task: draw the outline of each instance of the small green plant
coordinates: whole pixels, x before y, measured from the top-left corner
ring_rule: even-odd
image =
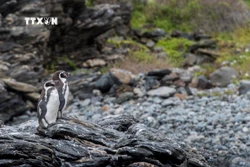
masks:
[[[108,38],[107,43],[113,44],[118,48],[126,47],[131,49],[132,50],[141,50],[146,51],[149,49],[146,46],[131,39],[125,39],[127,40],[123,39],[122,40],[118,39],[111,39],[113,38],[109,39]]]
[[[151,63],[149,62],[154,63],[152,62],[153,58],[153,54],[152,56],[150,53],[143,50],[139,51],[137,51],[131,52],[131,57],[136,61],[138,62]]]
[[[105,66],[99,69],[99,72],[101,72],[101,74],[104,74],[108,72],[111,67],[112,69],[113,63],[110,64]]]
[[[66,56],[65,60],[72,69],[77,70],[78,69],[75,63],[68,58]]]
[[[233,95],[235,92],[231,90],[227,90],[223,93],[226,95]]]
[[[46,69],[50,70],[48,71],[50,72],[54,72],[55,70],[55,63],[57,62],[52,61],[52,62],[47,65],[46,64]]]
[[[86,6],[88,7],[92,7],[93,5],[93,0],[86,0],[85,3]]]
[[[184,58],[182,55],[183,54],[187,51],[188,47],[194,43],[193,41],[188,40],[184,38],[163,38],[157,42],[157,46],[163,47],[163,49],[167,54],[167,56],[170,60],[172,62],[176,65],[180,66]]]
[[[137,29],[142,27],[142,24],[143,26],[146,22],[146,16],[144,15],[143,14],[140,10],[134,10],[132,14],[131,22],[130,23],[132,28]]]
[[[73,71],[72,74],[73,75],[75,75],[79,73],[84,74],[90,74],[91,72],[91,71],[84,69],[77,69]]]

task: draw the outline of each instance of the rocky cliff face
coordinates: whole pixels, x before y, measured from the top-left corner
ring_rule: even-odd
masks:
[[[7,108],[10,105],[15,107],[17,111],[9,117],[5,117],[4,121],[10,120],[12,116],[22,114],[25,110],[34,109],[39,96],[39,91],[41,91],[41,86],[44,80],[48,78],[45,68],[54,70],[59,69],[69,70],[71,63],[81,66],[86,59],[93,58],[101,56],[102,39],[100,35],[111,29],[116,29],[120,26],[127,26],[129,22],[132,9],[131,5],[124,3],[111,5],[107,4],[99,5],[92,8],[86,8],[84,0],[75,0],[71,1],[65,0],[52,1],[48,0],[35,1],[27,0],[13,1],[3,0],[0,4],[0,78],[10,78],[12,85],[8,84],[6,80],[1,81],[3,89],[1,93],[0,112],[4,114],[9,112]],[[58,17],[58,26],[40,24],[26,24],[25,17]],[[24,93],[22,89],[23,84],[28,88],[34,86],[38,89]],[[13,102],[7,102],[9,98]]]

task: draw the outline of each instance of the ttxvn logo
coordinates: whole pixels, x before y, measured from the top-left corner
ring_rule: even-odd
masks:
[[[27,25],[56,25],[58,24],[58,20],[57,17],[25,17],[26,26]]]

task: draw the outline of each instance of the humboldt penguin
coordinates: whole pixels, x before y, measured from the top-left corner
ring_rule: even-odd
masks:
[[[56,122],[57,118],[60,101],[59,100],[59,95],[56,87],[59,86],[59,81],[55,81],[52,80],[45,82],[43,88],[37,108],[37,113],[39,125],[38,129],[43,129],[48,127],[48,125],[49,125]]]
[[[69,73],[59,70],[61,71],[56,71],[52,77],[52,80],[58,80],[59,82],[59,87],[58,85],[57,90],[59,95],[59,99],[60,103],[58,111],[58,118],[62,118],[62,113],[63,111],[66,107],[68,99],[69,92],[69,88],[67,78],[69,75]]]

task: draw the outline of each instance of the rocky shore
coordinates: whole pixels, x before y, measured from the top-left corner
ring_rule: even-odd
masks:
[[[83,92],[83,88],[78,88],[78,93],[74,91],[74,85],[79,85],[78,75],[72,76],[69,80],[77,79],[74,82],[70,80],[70,85],[75,98],[71,100],[71,102],[65,112],[65,116],[76,119],[99,123],[103,117],[119,115],[132,115],[141,123],[158,130],[165,135],[177,142],[190,145],[192,149],[198,150],[202,149],[210,151],[217,157],[217,162],[223,163],[225,167],[242,166],[246,167],[250,166],[249,158],[249,139],[248,135],[250,126],[249,119],[250,121],[250,96],[247,86],[249,82],[245,81],[238,85],[233,84],[229,84],[225,87],[216,87],[206,90],[202,90],[195,88],[176,85],[164,86],[159,84],[160,82],[155,78],[151,80],[146,76],[158,75],[158,79],[163,78],[163,72],[165,77],[173,75],[172,73],[177,70],[161,70],[152,71],[143,76],[141,75],[135,75],[126,71],[118,69],[114,69],[109,73],[103,75],[98,79],[91,81],[90,78],[95,78],[93,74],[81,78],[82,87],[89,85],[87,91],[91,86],[96,88],[91,91]],[[17,124],[29,120],[36,120],[36,114],[28,112],[27,114],[15,118],[12,124]],[[107,74],[110,78],[112,72],[116,74],[121,71],[123,75],[114,75],[112,79],[106,80]],[[110,81],[122,82],[124,83],[108,87]],[[101,80],[104,84],[99,84],[103,86],[102,92],[95,87]],[[134,87],[128,84],[134,80]],[[152,87],[148,89],[146,88],[153,83]],[[119,81],[119,76],[122,76],[122,80]],[[185,74],[189,73],[185,70]],[[142,81],[150,81],[148,83]]]

